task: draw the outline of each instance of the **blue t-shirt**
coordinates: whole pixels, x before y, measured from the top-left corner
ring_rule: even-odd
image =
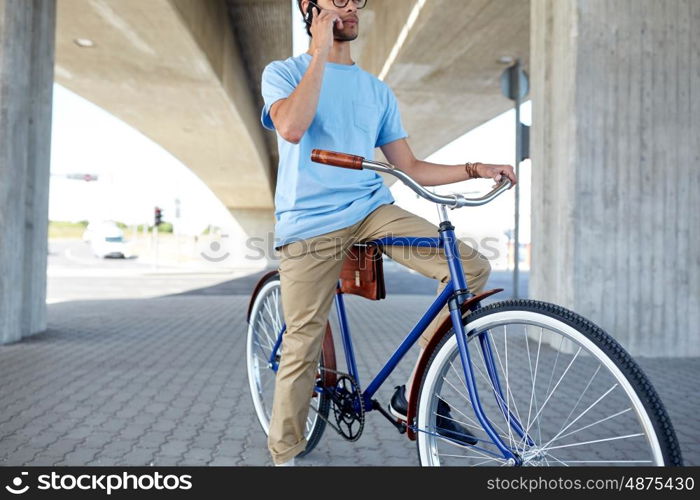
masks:
[[[370,170],[354,170],[313,163],[310,158],[312,149],[321,149],[353,154],[373,160],[374,149],[407,136],[402,124],[395,96],[387,85],[355,64],[349,65],[326,63],[316,116],[298,144],[290,143],[277,134],[279,161],[275,200],[275,249],[291,242],[327,233],[356,223],[382,204],[393,203],[394,199],[378,173]],[[275,130],[269,112],[273,103],[290,95],[302,79],[313,57],[309,53],[268,64],[263,71],[261,89],[264,102],[261,118],[264,127]]]

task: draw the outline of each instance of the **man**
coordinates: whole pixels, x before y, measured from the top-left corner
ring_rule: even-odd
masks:
[[[270,63],[263,72],[262,89],[265,104],[261,119],[266,128],[277,131],[280,158],[275,199],[275,248],[279,250],[282,303],[287,329],[283,339],[281,360],[277,375],[268,444],[275,465],[293,465],[295,456],[306,448],[304,434],[324,330],[345,253],[351,243],[389,236],[438,236],[438,228],[426,220],[398,207],[378,174],[370,170],[349,170],[312,163],[309,157],[313,148],[337,151],[372,158],[374,147],[380,147],[389,162],[425,186],[449,184],[475,177],[493,178],[497,183],[504,174],[515,184],[513,168],[508,165],[471,164],[443,165],[416,160],[408,144],[395,96],[388,86],[353,63],[349,43],[357,38],[359,30],[359,10],[365,6],[367,0],[298,0],[311,40],[309,50],[300,56]],[[429,277],[439,280],[438,294],[449,279],[449,270],[442,250],[432,249],[432,258],[427,258],[417,249],[385,247],[384,254]],[[476,294],[483,290],[490,271],[488,260],[461,241],[460,250],[469,289]],[[449,406],[439,408],[438,431],[473,443],[466,429],[450,419]],[[406,386],[398,386],[391,401],[390,411],[399,418],[407,419]],[[433,330],[449,314],[446,307],[433,322],[419,342],[424,349]],[[410,391],[412,374],[407,384]]]

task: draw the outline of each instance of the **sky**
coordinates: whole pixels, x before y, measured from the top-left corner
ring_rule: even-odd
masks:
[[[209,225],[227,228],[236,226],[226,209],[199,178],[168,152],[136,130],[83,98],[56,84],[54,88],[54,108],[52,138],[50,204],[49,215],[51,220],[117,220],[130,224],[152,223],[155,206],[162,207],[165,221],[175,221],[178,232],[197,235]],[[514,164],[514,111],[511,110],[495,118],[445,146],[424,160],[439,163],[453,164],[475,161],[486,163]],[[488,238],[497,238],[501,246],[505,244],[504,231],[513,226],[513,189],[485,207],[465,208],[450,213],[459,237],[467,237],[489,246]],[[433,204],[417,197],[410,189],[398,182],[390,188],[398,204],[432,221],[437,222],[437,210]],[[529,159],[521,164],[521,242],[529,242]],[[434,188],[438,192],[470,192],[468,196],[479,195],[489,191],[492,182],[484,179]],[[294,22],[294,55],[307,51],[308,41],[300,16]],[[88,182],[66,178],[66,174],[97,174],[98,182]],[[530,103],[526,101],[521,108],[521,121],[530,124]],[[175,220],[177,203],[180,217]]]
[[[152,223],[155,205],[162,208],[164,221],[174,221],[177,199],[180,206],[180,229],[186,233],[200,232],[210,224],[221,227],[230,223],[230,215],[222,203],[218,201],[206,185],[182,163],[161,147],[133,128],[97,106],[55,83],[52,130],[51,177],[49,208],[49,219],[70,221],[114,219],[129,224]],[[68,179],[65,174],[94,174],[99,177],[97,182]]]

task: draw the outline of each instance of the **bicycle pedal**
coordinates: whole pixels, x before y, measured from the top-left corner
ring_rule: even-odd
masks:
[[[407,429],[407,423],[402,420],[397,418],[386,410],[382,406],[377,400],[372,400],[372,408],[377,410],[397,429],[400,434],[406,433]]]

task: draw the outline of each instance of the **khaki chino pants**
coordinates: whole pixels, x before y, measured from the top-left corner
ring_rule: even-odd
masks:
[[[277,464],[288,461],[306,448],[305,429],[325,328],[340,272],[348,248],[354,243],[386,237],[438,237],[438,227],[428,221],[393,204],[386,204],[380,206],[362,220],[348,227],[304,240],[292,242],[280,248],[280,272],[282,303],[286,327],[283,337],[281,359],[277,375],[268,442],[273,461]],[[426,276],[439,281],[437,293],[441,292],[451,276],[443,249],[421,247],[385,246],[383,251],[392,259]],[[490,272],[489,261],[474,249],[460,240],[459,247],[464,271],[470,291],[476,294],[482,292]],[[419,342],[424,348],[438,325],[450,314],[446,305],[425,331]]]

